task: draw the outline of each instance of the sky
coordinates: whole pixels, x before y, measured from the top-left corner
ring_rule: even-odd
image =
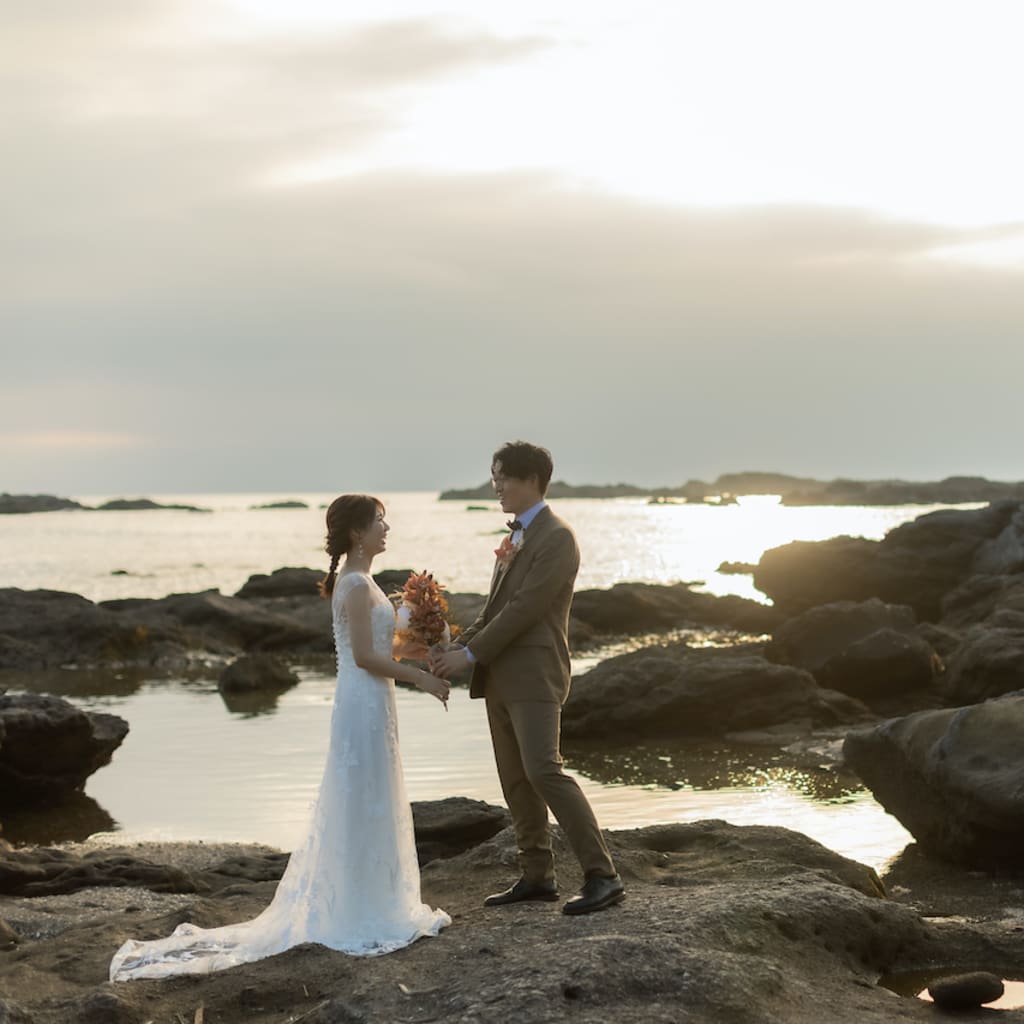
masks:
[[[699,0],[600,2],[352,0],[0,0],[0,491],[77,495],[430,489],[477,484],[487,479],[491,452],[507,439],[528,438],[553,450],[556,479],[665,485],[749,468],[830,477],[937,479],[956,473],[1023,480],[1019,415],[1024,352],[1024,149],[1019,143],[1022,11],[1017,0]]]

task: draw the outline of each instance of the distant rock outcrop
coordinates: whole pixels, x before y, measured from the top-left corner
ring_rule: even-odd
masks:
[[[195,512],[208,512],[212,510],[186,504],[161,504],[147,498],[140,498],[128,499],[121,498],[110,500],[96,507],[97,511],[129,511],[152,510],[175,510]]]
[[[16,495],[5,493],[0,493],[0,514],[24,514],[72,509],[83,509],[87,507],[73,500],[49,495]]]

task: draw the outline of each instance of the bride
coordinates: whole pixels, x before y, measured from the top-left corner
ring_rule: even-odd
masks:
[[[385,549],[388,530],[381,501],[366,495],[342,495],[327,510],[327,551],[331,556],[330,570],[320,584],[321,596],[331,599],[338,670],[326,767],[306,837],[292,855],[270,905],[253,920],[206,930],[184,923],[165,939],[125,942],[112,959],[110,981],[207,973],[276,954],[300,943],[315,942],[357,956],[379,955],[397,950],[448,925],[451,917],[422,903],[411,812],[406,796],[399,757],[394,680],[405,681],[446,703],[450,684],[419,668],[395,661],[393,655],[420,656],[426,652],[392,648],[396,613],[370,574],[372,559]]]

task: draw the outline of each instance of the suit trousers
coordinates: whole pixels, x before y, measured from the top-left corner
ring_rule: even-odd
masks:
[[[561,705],[554,701],[509,701],[488,693],[486,697],[486,707],[500,783],[513,820],[523,876],[533,883],[553,882],[555,875],[548,812],[549,808],[565,834],[586,876],[594,875],[613,876],[616,870],[592,809],[576,781],[564,772],[559,747]]]

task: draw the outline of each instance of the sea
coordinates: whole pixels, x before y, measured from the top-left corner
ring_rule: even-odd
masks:
[[[289,850],[301,838],[323,767],[334,681],[329,665],[297,662],[300,684],[259,710],[230,710],[210,677],[149,678],[144,670],[0,675],[0,687],[60,694],[82,708],[121,715],[131,730],[110,764],[90,776],[84,793],[59,810],[5,817],[4,835],[15,842],[163,840],[258,842]],[[149,494],[159,504],[188,504],[207,510],[69,511],[0,516],[0,586],[75,592],[95,601],[211,590],[232,594],[251,576],[286,566],[326,568],[324,510],[332,494]],[[661,740],[625,745],[567,743],[562,754],[607,829],[718,817],[737,824],[781,825],[801,831],[843,854],[880,869],[911,840],[856,779],[827,762],[809,767],[770,750],[703,742]],[[718,572],[722,562],[756,563],[766,549],[795,540],[820,540],[844,534],[874,539],[935,507],[784,507],[777,496],[757,495],[726,505],[651,503],[642,498],[557,500],[550,504],[574,526],[582,552],[577,589],[607,588],[619,582],[686,583],[716,595],[734,594],[765,602],[749,575]],[[440,501],[437,492],[380,493],[392,532],[373,569],[429,569],[453,592],[485,593],[505,517],[495,501]],[[502,803],[481,702],[456,687],[447,712],[432,698],[401,687],[397,690],[403,767],[410,800],[465,796]],[[742,639],[700,629],[684,634],[690,643],[723,644]],[[587,652],[573,664],[579,674],[622,647]],[[119,495],[74,496],[94,506]],[[301,502],[304,507],[266,508],[284,501]]]

